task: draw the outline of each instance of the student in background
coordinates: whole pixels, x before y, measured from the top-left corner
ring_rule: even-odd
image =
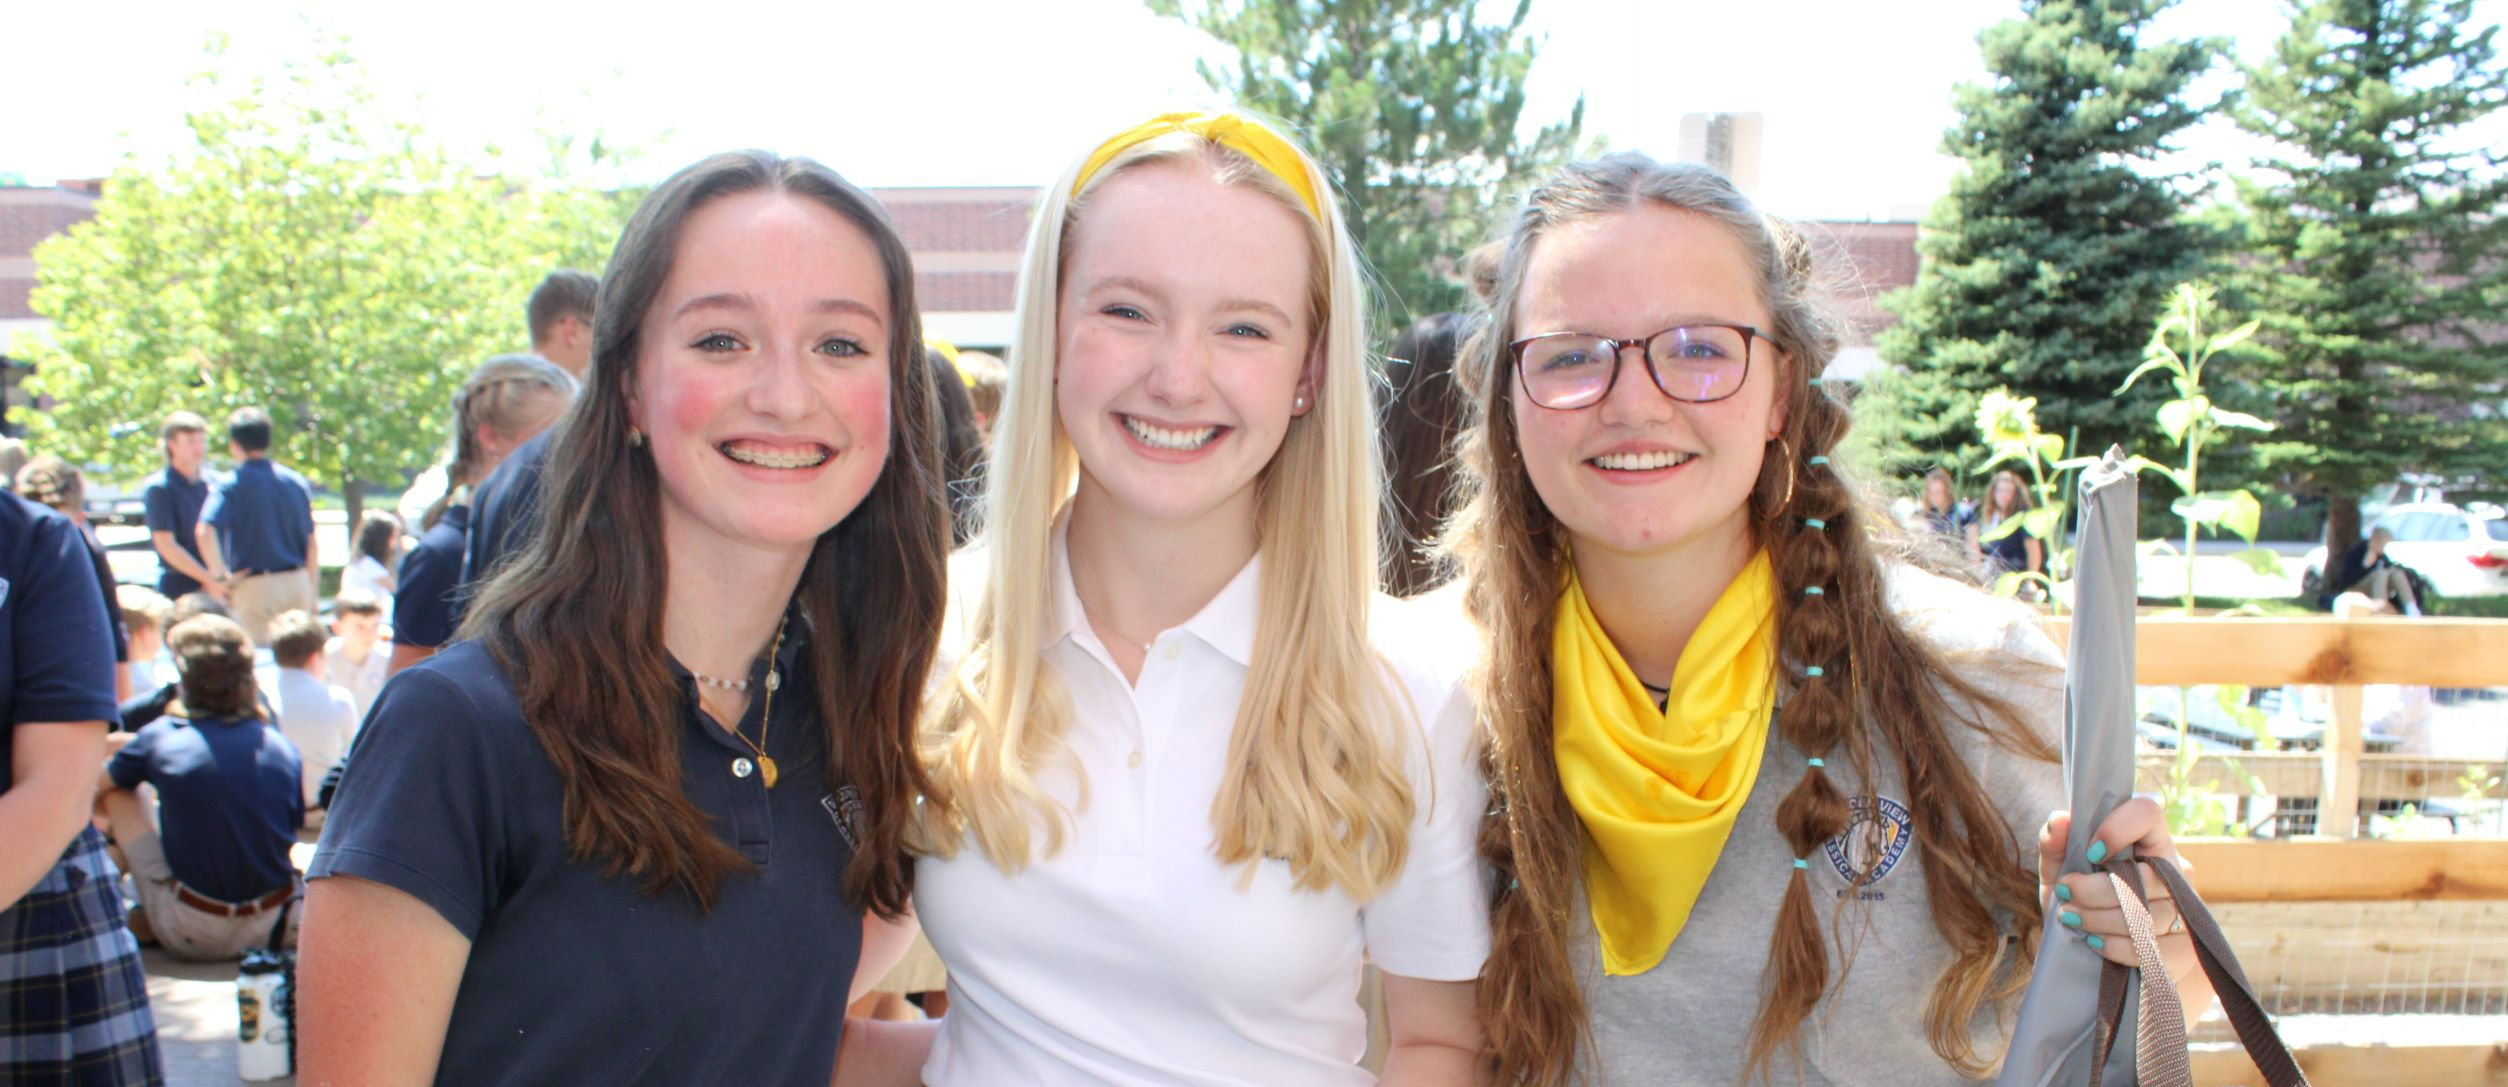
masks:
[[[352,558],[343,570],[340,585],[340,593],[362,593],[376,600],[386,602],[386,622],[389,620],[388,604],[397,588],[395,573],[403,535],[401,522],[391,513],[379,510],[369,510],[364,514],[352,545]]]
[[[321,781],[348,752],[359,720],[356,705],[349,692],[328,682],[324,647],[328,636],[321,622],[305,612],[287,612],[272,620],[271,649],[277,665],[275,680],[264,692],[277,716],[280,729],[298,749],[302,769],[305,809],[318,815],[316,796]],[[309,825],[319,829],[319,819],[309,819]]]
[[[298,890],[290,850],[304,821],[302,762],[295,747],[266,717],[257,695],[251,644],[237,624],[223,617],[202,616],[180,623],[167,635],[182,674],[180,716],[167,716],[140,729],[107,760],[100,789],[112,839],[128,859],[147,931],[170,953],[186,960],[234,959],[243,949],[268,942],[278,911]],[[154,786],[160,801],[153,820],[134,791],[143,783]]]
[[[70,520],[87,549],[93,582],[111,620],[116,665],[115,692],[117,700],[131,697],[128,675],[121,667],[131,661],[128,637],[120,622],[121,612],[106,551],[87,520],[84,508],[84,480],[82,472],[61,458],[47,454],[35,457],[18,471],[16,494],[54,509]]]
[[[1461,425],[1465,402],[1453,373],[1455,359],[1478,325],[1474,319],[1458,312],[1421,317],[1398,336],[1384,365],[1385,382],[1379,389],[1377,420],[1388,462],[1386,479],[1393,543],[1384,556],[1386,592],[1398,597],[1417,596],[1446,583],[1452,575],[1447,563],[1433,553],[1435,539],[1450,509],[1452,442]]]
[[[471,516],[473,488],[519,447],[553,426],[576,394],[576,379],[546,359],[525,354],[494,357],[473,370],[452,402],[454,456],[449,469],[453,487],[421,516],[422,535],[402,562],[393,616],[394,635],[390,670],[396,672],[427,657],[453,638],[463,608],[461,566]]]
[[[268,619],[286,610],[310,610],[315,607],[319,556],[312,515],[310,486],[300,474],[270,459],[274,424],[268,413],[255,406],[234,411],[228,422],[229,450],[239,462],[233,474],[215,486],[203,507],[195,534],[213,583],[226,587],[233,617],[255,644],[266,642]]]
[[[160,428],[160,443],[165,465],[159,476],[151,479],[142,493],[146,527],[161,565],[157,590],[170,600],[193,592],[208,591],[223,599],[226,589],[212,578],[202,556],[197,536],[198,518],[208,498],[211,487],[204,474],[208,424],[201,416],[185,410],[169,414]]]
[[[116,589],[119,610],[128,638],[130,660],[126,664],[128,690],[136,694],[151,692],[180,678],[165,647],[164,633],[171,628],[174,609],[173,602],[146,586],[120,585]]]
[[[323,652],[328,682],[347,691],[355,704],[355,718],[361,722],[381,689],[389,671],[391,651],[383,641],[384,609],[375,597],[364,593],[344,592],[335,598],[330,625],[333,636],[325,645]]]
[[[90,817],[110,723],[118,714],[113,698],[110,621],[90,583],[90,560],[74,526],[56,512],[7,493],[0,493],[0,634],[0,993],[0,1083],[157,1084],[164,1076],[139,948],[125,922],[117,868]]]

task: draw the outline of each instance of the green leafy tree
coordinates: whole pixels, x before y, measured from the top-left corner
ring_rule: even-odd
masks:
[[[2186,100],[2188,84],[2211,65],[2222,47],[2213,40],[2146,42],[2142,31],[2170,0],[2029,0],[2020,17],[1991,26],[1979,37],[1991,82],[1959,86],[1954,95],[1960,121],[1945,134],[1943,149],[1966,165],[1931,214],[1918,244],[1922,262],[1915,285],[1884,300],[1903,320],[1878,338],[1879,351],[1901,371],[1871,386],[1864,412],[1881,446],[1908,462],[1943,462],[1975,471],[1990,453],[1970,425],[1985,392],[1999,387],[2039,401],[2039,426],[2087,452],[2132,442],[2158,400],[2155,391],[2119,397],[2117,385],[2139,363],[2152,322],[2172,286],[2198,273],[2211,235],[2181,217],[2181,197],[2171,180],[2150,175],[2150,164],[2205,107]]]
[[[1582,126],[1581,96],[1566,119],[1522,136],[1525,79],[1535,51],[1523,30],[1531,0],[1519,0],[1507,22],[1483,23],[1467,0],[1150,0],[1150,10],[1195,26],[1238,52],[1234,67],[1200,64],[1201,77],[1215,90],[1289,125],[1314,150],[1338,191],[1355,240],[1385,289],[1382,319],[1395,328],[1419,316],[1459,307],[1468,299],[1457,269],[1459,256],[1485,240],[1494,223],[1493,207],[1573,152]]]
[[[2497,147],[2466,146],[2464,129],[2508,101],[2508,77],[2494,47],[2495,26],[2473,30],[2470,0],[2324,0],[2292,6],[2292,25],[2267,62],[2250,69],[2240,125],[2277,143],[2258,180],[2240,185],[2253,257],[2244,283],[2266,315],[2258,341],[2270,354],[2260,371],[2280,425],[2273,441],[2257,446],[2264,464],[2287,469],[2302,491],[2328,499],[2328,545],[2347,547],[2360,536],[2359,495],[2407,470],[2498,479],[2508,448],[2500,407],[2508,397],[2508,362],[2499,328],[2508,300],[2508,182]]]
[[[558,265],[598,268],[627,210],[623,196],[573,184],[479,176],[409,126],[379,116],[346,49],[336,45],[285,68],[277,79],[202,76],[224,104],[186,116],[196,146],[161,168],[127,164],[109,180],[90,220],[39,246],[34,306],[54,321],[52,342],[35,346],[37,388],[58,402],[33,423],[40,445],[131,476],[158,465],[154,421],[170,410],[193,409],[217,423],[233,407],[263,405],[279,425],[275,455],[345,495],[353,518],[368,486],[396,487],[446,443],[450,397],[469,368],[494,353],[528,349],[522,301],[537,279]],[[558,143],[549,148],[561,167],[594,168],[606,152]]]

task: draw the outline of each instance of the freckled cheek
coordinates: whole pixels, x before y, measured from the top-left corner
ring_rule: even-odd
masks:
[[[719,379],[709,380],[705,374],[683,370],[665,369],[652,384],[649,403],[670,433],[700,436],[711,422],[719,417],[726,403],[735,393],[728,382]]]

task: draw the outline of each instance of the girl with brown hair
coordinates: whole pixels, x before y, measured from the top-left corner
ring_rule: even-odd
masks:
[[[1489,302],[1491,327],[1465,356],[1475,418],[1462,447],[1466,499],[1453,533],[1468,606],[1490,643],[1476,691],[1489,734],[1491,809],[1481,845],[1497,870],[1491,960],[1479,992],[1502,1083],[1943,1083],[1984,1074],[1998,1058],[1999,1015],[2025,983],[2043,906],[2028,835],[2063,797],[2049,739],[2061,716],[2060,660],[2027,612],[1895,560],[1870,534],[1887,529],[1831,463],[1849,415],[1818,383],[1837,339],[1808,296],[1809,249],[1712,171],[1622,154],[1568,166],[1531,194],[1510,225]],[[2085,880],[2058,889],[2067,923],[2098,939],[2109,958],[2131,955],[2116,905]],[[2132,802],[2100,827],[2100,849],[2173,853],[2155,804]],[[2173,969],[2194,963],[2181,934],[2166,941]]]
[[[679,172],[646,198],[624,231],[603,282],[587,386],[556,433],[539,531],[470,608],[462,641],[394,678],[364,724],[311,871],[300,1001],[306,1083],[828,1083],[851,979],[867,990],[895,949],[913,873],[899,837],[927,784],[913,753],[913,724],[940,624],[949,528],[908,254],[888,218],[868,196],[817,163],[747,151],[715,156]]]
[[[2035,500],[2017,473],[2007,469],[1996,472],[1989,482],[1986,498],[1965,531],[1973,560],[1980,564],[1979,572],[1990,583],[2007,573],[2046,573],[2045,543],[2022,518],[2036,507]],[[2023,599],[2036,599],[2035,585],[2024,586]]]

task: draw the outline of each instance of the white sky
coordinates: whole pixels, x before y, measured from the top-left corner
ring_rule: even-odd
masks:
[[[26,4],[9,16],[13,42],[0,95],[0,169],[38,183],[107,173],[128,153],[150,161],[186,147],[181,113],[202,98],[185,80],[207,65],[201,42],[214,29],[231,35],[230,68],[274,73],[281,58],[305,54],[311,25],[347,34],[384,105],[453,147],[534,146],[534,127],[605,133],[645,149],[635,174],[650,179],[712,150],[752,145],[819,158],[866,185],[1040,184],[1104,135],[1170,104],[1208,101],[1192,60],[1217,48],[1199,33],[1151,15],[1135,0],[832,0],[807,6],[758,0],[710,0],[697,6],[556,7],[527,0],[437,0],[431,4],[140,2]],[[1531,116],[1558,117],[1580,91],[1587,97],[1587,129],[1617,146],[1669,154],[1683,113],[1756,110],[1765,116],[1760,202],[1796,218],[1912,218],[1943,191],[1956,166],[1937,152],[1954,84],[1983,77],[1975,34],[2018,10],[2014,0],[1764,0],[1536,0],[1533,20],[1546,39],[1533,72]],[[2159,23],[2161,35],[2227,34],[2252,62],[2284,26],[2280,4],[2259,0],[2186,0]],[[2176,168],[2245,161],[2252,146],[2222,118],[2190,133]],[[2508,146],[2508,110],[2471,137]],[[2480,19],[2501,22],[2508,0],[2479,0]]]

